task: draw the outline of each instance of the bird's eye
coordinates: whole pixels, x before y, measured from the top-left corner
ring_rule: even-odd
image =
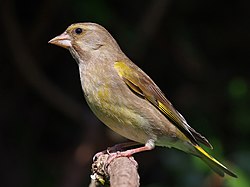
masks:
[[[80,28],[76,28],[75,31],[75,33],[79,35],[80,34],[82,33],[82,29]]]

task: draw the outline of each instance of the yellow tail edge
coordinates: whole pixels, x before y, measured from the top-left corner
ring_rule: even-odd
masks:
[[[237,175],[235,174],[222,164],[210,155],[202,148],[198,145],[193,146],[195,147],[199,154],[198,155],[211,169],[221,176],[224,177],[225,173],[232,177],[237,178]]]

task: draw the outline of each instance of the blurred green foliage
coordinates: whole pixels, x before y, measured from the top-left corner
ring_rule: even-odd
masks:
[[[246,99],[248,92],[248,86],[247,81],[241,78],[232,78],[234,79],[230,81],[228,87],[229,92],[230,96],[234,98],[235,99],[239,98]]]

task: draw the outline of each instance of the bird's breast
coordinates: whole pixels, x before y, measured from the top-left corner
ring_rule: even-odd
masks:
[[[86,72],[81,72],[81,78],[82,86],[85,96],[85,98],[89,106],[96,116],[106,125],[114,131],[123,136],[127,138],[139,142],[144,143],[149,139],[148,134],[150,133],[146,133],[145,126],[148,122],[134,106],[133,102],[130,99],[126,89],[128,89],[125,84],[121,84],[123,80],[116,80],[121,78],[117,75],[111,75],[112,73],[98,69],[91,70],[92,73]],[[102,77],[101,79],[96,78],[95,73]]]

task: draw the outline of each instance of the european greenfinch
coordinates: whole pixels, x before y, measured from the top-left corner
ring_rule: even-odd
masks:
[[[189,126],[184,118],[173,106],[166,98],[158,86],[154,83],[152,79],[137,66],[124,54],[115,40],[105,28],[95,23],[76,23],[68,27],[65,32],[49,41],[49,43],[54,44],[69,50],[76,61],[79,67],[81,83],[85,98],[89,106],[96,116],[106,125],[114,131],[123,136],[138,143],[144,144],[144,146],[120,152],[119,156],[130,156],[135,153],[152,149],[156,146],[173,147],[196,156],[200,158],[222,177],[225,173],[233,177],[237,177],[235,174],[206,152],[199,144],[203,144],[211,148],[213,148],[206,138]]]

